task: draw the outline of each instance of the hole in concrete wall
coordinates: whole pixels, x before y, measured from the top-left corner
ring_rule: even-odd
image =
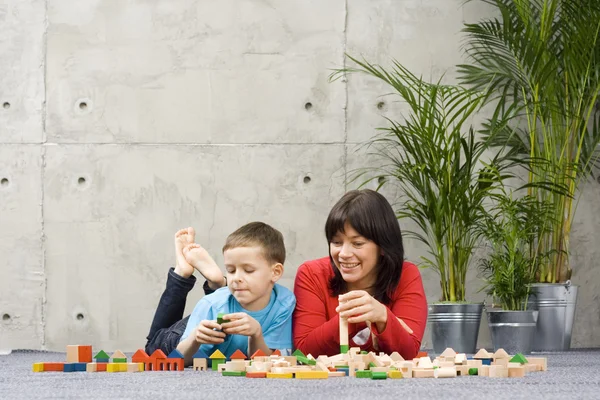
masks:
[[[386,178],[382,176],[378,177],[378,182],[380,185],[385,183],[386,182]]]
[[[2,317],[3,321],[8,321],[12,318],[11,317],[9,314],[5,313]]]
[[[307,184],[311,182],[311,177],[309,176],[305,176],[303,179],[304,183]]]
[[[305,109],[308,111],[310,111],[311,110],[313,106],[311,102],[307,102],[305,105]]]
[[[380,110],[384,110],[386,107],[386,106],[385,102],[382,101],[377,104],[377,108]]]
[[[78,180],[78,184],[80,185],[84,185],[86,183],[86,179],[83,177],[79,177]]]
[[[87,102],[83,101],[82,100],[79,104],[79,108],[82,110],[86,110],[88,107],[88,106]]]
[[[9,109],[11,106],[12,105],[8,102],[4,102],[3,104],[3,108],[5,109]]]
[[[78,313],[76,316],[77,320],[81,320],[80,321],[84,319],[84,315],[82,313]]]
[[[10,181],[6,178],[2,178],[0,181],[0,185],[4,186],[8,186],[9,182]]]

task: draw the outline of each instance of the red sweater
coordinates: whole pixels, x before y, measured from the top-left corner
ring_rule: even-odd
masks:
[[[334,274],[328,257],[303,263],[298,269],[293,290],[296,297],[296,306],[293,316],[293,325],[294,347],[306,354],[310,353],[314,356],[325,355],[331,356],[340,353],[339,328],[339,318],[334,309],[339,305],[338,298],[331,295],[329,280]],[[412,263],[404,262],[400,281],[390,303],[386,305],[388,315],[386,327],[383,332],[378,332],[375,324],[371,324],[372,334],[364,345],[358,346],[352,339],[357,332],[365,328],[366,324],[349,324],[349,347],[358,347],[366,351],[381,351],[389,354],[396,351],[406,359],[413,359],[419,351],[427,320],[427,303],[420,273],[417,267]],[[410,335],[401,325],[397,317],[402,319],[414,332]],[[377,338],[378,348],[373,348],[372,335]]]

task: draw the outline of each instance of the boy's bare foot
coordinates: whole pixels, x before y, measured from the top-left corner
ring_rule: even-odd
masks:
[[[207,250],[198,244],[194,243],[188,245],[182,250],[187,263],[200,272],[206,279],[210,288],[217,289],[225,285],[224,277],[219,267],[213,259],[208,253]]]
[[[179,230],[175,235],[175,242],[176,262],[174,272],[183,277],[188,278],[192,275],[194,271],[194,267],[188,263],[184,255],[183,251],[186,246],[195,242],[195,232],[194,228],[190,227],[188,228]]]

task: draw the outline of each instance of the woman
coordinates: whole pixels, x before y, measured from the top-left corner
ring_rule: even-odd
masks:
[[[340,353],[340,316],[347,319],[349,326],[349,347],[359,347],[363,350],[390,353],[396,351],[406,359],[414,358],[419,350],[427,319],[427,304],[419,269],[414,265],[405,261],[400,228],[392,208],[387,200],[379,193],[371,190],[354,190],[345,194],[331,210],[325,225],[325,232],[329,245],[329,257],[308,261],[299,267],[295,281],[294,290],[297,301],[293,319],[294,346],[306,354],[331,356]]]

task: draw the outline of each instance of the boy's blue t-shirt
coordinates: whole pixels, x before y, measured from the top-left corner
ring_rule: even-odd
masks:
[[[253,318],[261,325],[264,339],[266,344],[270,349],[292,350],[292,315],[296,301],[294,294],[288,289],[275,283],[268,305],[260,311],[249,311],[244,309],[231,293],[228,287],[221,288],[211,294],[204,297],[198,302],[189,318],[185,331],[181,337],[180,342],[184,340],[192,333],[202,320],[216,320],[219,313],[227,314],[231,313],[244,312]],[[201,344],[200,349],[209,356],[218,349],[228,358],[238,349],[248,356],[248,337],[240,335],[227,335],[223,343],[216,345]]]

